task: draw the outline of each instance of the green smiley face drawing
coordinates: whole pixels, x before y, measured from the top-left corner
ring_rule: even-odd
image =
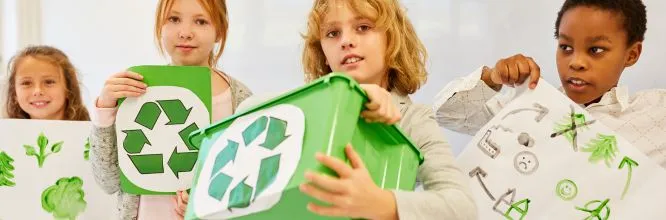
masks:
[[[566,179],[559,181],[556,187],[556,194],[562,199],[566,201],[569,201],[575,198],[578,192],[577,186],[576,185],[573,181]]]

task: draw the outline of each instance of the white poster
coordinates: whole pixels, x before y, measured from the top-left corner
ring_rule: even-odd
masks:
[[[542,79],[535,91],[522,88],[516,98],[481,129],[456,160],[470,179],[471,188],[479,209],[481,219],[663,219],[666,213],[661,200],[666,197],[666,172],[627,141],[610,130]]]
[[[121,180],[121,185],[124,191],[135,194],[169,193],[190,188],[193,176],[193,169],[197,161],[198,150],[187,142],[189,134],[210,124],[209,113],[205,104],[191,91],[185,88],[170,86],[154,86],[148,88],[145,94],[137,98],[128,98],[119,106],[116,123],[116,129],[118,148],[118,161],[122,173]]]
[[[88,139],[92,125],[88,122],[25,120],[17,120],[5,119],[0,121],[0,220],[31,219],[117,219],[116,195],[108,195],[95,183],[89,158],[90,152],[90,146]]]
[[[301,157],[303,139],[305,132],[305,116],[301,109],[293,105],[283,104],[246,115],[235,120],[210,147],[210,151],[205,155],[197,186],[190,199],[196,217],[211,219],[225,219],[243,216],[267,210],[273,207],[280,201],[283,191],[287,190],[288,184],[295,172]]]

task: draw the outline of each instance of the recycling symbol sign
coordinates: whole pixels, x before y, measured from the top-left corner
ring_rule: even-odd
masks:
[[[206,107],[198,97],[187,89],[178,87],[160,86],[156,87],[149,87],[144,95],[135,99],[126,99],[120,107],[117,116],[116,130],[117,136],[119,165],[122,173],[128,182],[133,183],[125,185],[136,187],[138,191],[169,192],[189,188],[193,176],[192,172],[198,158],[198,150],[187,141],[189,134],[209,124],[209,113]]]
[[[266,210],[278,203],[283,192],[294,174],[300,160],[304,131],[304,115],[301,109],[292,105],[283,104],[271,108],[258,111],[236,119],[210,147],[199,173],[196,189],[192,198],[196,215],[203,218],[220,218],[224,219],[237,217]]]

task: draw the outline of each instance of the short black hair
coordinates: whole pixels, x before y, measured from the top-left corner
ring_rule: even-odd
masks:
[[[569,10],[581,6],[593,7],[618,13],[623,17],[623,27],[627,33],[628,39],[627,44],[630,45],[636,42],[643,41],[646,30],[647,17],[646,16],[646,7],[641,0],[566,0],[559,11],[555,25],[555,37],[558,38],[559,34],[559,28],[562,17]]]

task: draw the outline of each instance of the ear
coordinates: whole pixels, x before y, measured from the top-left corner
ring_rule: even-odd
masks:
[[[630,46],[630,47],[627,52],[627,58],[625,62],[625,67],[629,67],[634,65],[638,61],[640,56],[642,52],[642,43],[643,42],[639,41]]]

